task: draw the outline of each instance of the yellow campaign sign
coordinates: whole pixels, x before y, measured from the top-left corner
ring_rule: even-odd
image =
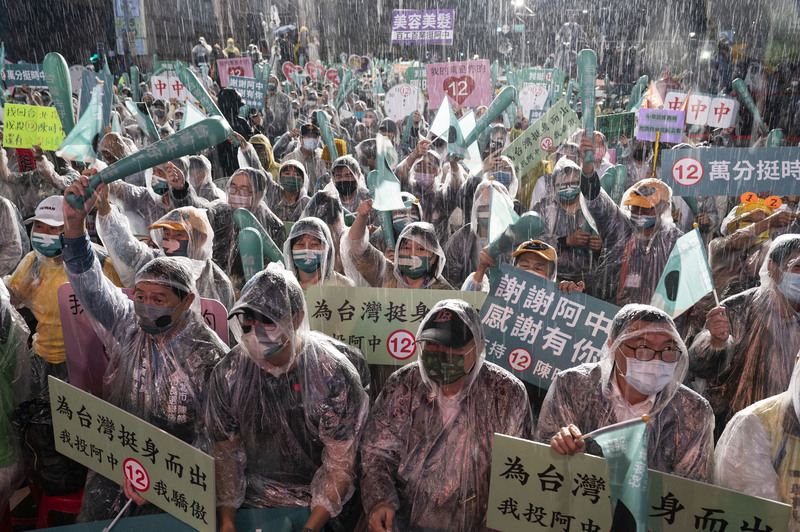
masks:
[[[3,147],[20,148],[25,148],[29,149],[36,145],[47,151],[55,151],[63,141],[65,136],[56,108],[52,107],[32,106],[6,103],[4,107],[5,116],[3,142]]]

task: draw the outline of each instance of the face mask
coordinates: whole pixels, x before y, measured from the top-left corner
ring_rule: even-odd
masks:
[[[636,229],[641,230],[647,229],[654,226],[656,222],[656,215],[643,215],[631,214],[630,220]]]
[[[677,362],[666,362],[658,360],[643,361],[633,358],[626,358],[627,371],[623,378],[634,388],[641,393],[648,396],[653,395],[659,392],[668,384],[672,381]]]
[[[607,152],[606,148],[604,147],[600,147],[600,148],[594,151],[594,157],[596,161],[602,161],[605,156]]]
[[[451,384],[457,381],[471,372],[464,369],[465,359],[465,355],[451,355],[438,351],[433,351],[423,350],[421,356],[422,363],[429,378],[439,386]]]
[[[406,214],[396,215],[392,217],[392,223],[395,234],[399,235],[400,232],[404,229],[406,225],[413,222],[418,221],[417,217],[410,213],[404,213]]]
[[[477,211],[477,221],[479,226],[487,230],[489,226],[490,217],[490,213],[487,211]]]
[[[261,164],[263,169],[267,170],[269,168],[270,164],[270,158],[268,154],[267,153],[263,153],[258,155],[258,158]]]
[[[46,234],[33,231],[31,237],[31,241],[33,248],[47,258],[54,258],[61,254],[61,244],[59,236]]]
[[[398,261],[398,267],[401,273],[412,279],[418,279],[424,276],[429,270],[431,258],[428,257],[404,255],[400,254]]]
[[[494,172],[493,174],[494,180],[501,184],[507,188],[511,181],[511,177],[512,177],[510,172]]]
[[[784,272],[781,282],[778,287],[779,291],[789,300],[796,303],[800,302],[800,273]]]
[[[311,138],[304,138],[303,141],[303,148],[307,150],[308,151],[313,151],[317,148],[318,144],[318,143],[317,139]]]
[[[414,177],[418,184],[424,188],[430,187],[433,182],[435,178],[435,174],[429,173],[415,173]]]
[[[558,195],[561,200],[568,201],[572,201],[577,197],[580,192],[580,186],[560,186],[557,190]]]
[[[271,357],[283,349],[287,342],[282,341],[282,335],[276,326],[274,331],[269,331],[259,324],[251,327],[250,331],[243,334],[241,340],[250,354],[255,359],[266,359]]]
[[[354,111],[354,115],[357,120],[362,120],[364,115],[364,111]]]
[[[153,114],[158,118],[162,118],[166,115],[165,110],[156,108],[153,109]]]
[[[315,272],[320,268],[323,251],[319,250],[306,249],[304,250],[297,250],[292,252],[293,260],[294,264],[302,271],[309,274]]]
[[[166,239],[162,239],[162,247],[166,256],[180,256],[184,257],[188,256],[188,240]]]
[[[307,103],[308,107],[312,108],[316,106],[317,102],[316,100],[308,100]]]
[[[338,181],[334,183],[335,187],[341,196],[348,197],[352,195],[357,189],[357,182],[354,180],[348,180],[344,181]]]
[[[162,195],[167,192],[168,188],[167,180],[157,176],[153,176],[152,190],[158,195]]]
[[[229,195],[229,204],[233,210],[240,208],[249,209],[252,203],[252,198],[247,196]]]
[[[267,88],[269,92],[270,91],[276,91],[277,89],[277,85],[273,84],[268,84]]]
[[[291,192],[295,192],[300,190],[302,185],[302,179],[286,175],[284,176],[280,176],[280,182],[282,187],[287,191]]]
[[[368,128],[372,127],[374,123],[374,120],[372,119],[365,119],[364,121],[364,125]]]
[[[138,301],[134,301],[134,309],[139,326],[146,332],[152,334],[160,334],[165,332],[173,326],[172,317],[175,307],[165,307],[150,305]]]

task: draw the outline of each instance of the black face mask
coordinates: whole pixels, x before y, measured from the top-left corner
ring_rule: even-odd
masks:
[[[352,195],[357,189],[357,182],[354,180],[349,180],[345,181],[338,181],[334,183],[336,188],[340,195],[347,197]]]

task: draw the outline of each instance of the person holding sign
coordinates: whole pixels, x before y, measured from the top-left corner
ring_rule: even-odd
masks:
[[[779,501],[793,506],[788,531],[800,531],[800,500],[796,497],[800,483],[796,474],[800,467],[800,365],[795,365],[787,391],[757,402],[734,415],[728,423],[717,444],[715,454],[715,483],[723,487],[757,497]]]
[[[394,262],[388,259],[377,249],[368,242],[367,222],[372,212],[372,199],[363,202],[358,209],[358,214],[346,237],[342,238],[342,256],[347,276],[357,279],[360,274],[370,286],[390,288],[402,287],[453,290],[452,286],[442,276],[446,261],[444,252],[440,246],[433,226],[425,222],[408,223],[398,237],[396,244]]]
[[[695,337],[690,349],[691,368],[695,377],[708,380],[704,394],[710,401],[717,419],[716,433],[720,433],[733,414],[760,400],[783,392],[788,386],[800,344],[800,328],[797,323],[800,310],[800,235],[784,235],[774,240],[760,269],[760,285],[727,298],[708,312],[703,330]]]
[[[295,222],[284,245],[283,252],[288,269],[292,272],[304,290],[313,285],[332,286],[353,286],[353,282],[348,278],[334,270],[335,258],[335,247],[328,227],[320,218],[307,217]]]
[[[390,377],[372,409],[361,443],[361,487],[364,510],[369,519],[369,531],[431,530],[485,531],[493,437],[497,433],[529,439],[533,428],[532,415],[523,383],[505,370],[486,360],[485,339],[478,311],[462,300],[449,299],[436,303],[423,319],[416,334],[419,355],[416,361],[399,369]]]
[[[599,178],[594,169],[594,163],[583,161],[580,184],[584,213],[603,241],[603,248],[595,275],[595,281],[590,284],[592,295],[621,306],[630,303],[649,303],[674,245],[681,233],[675,226],[671,216],[671,191],[660,179],[650,178],[639,182],[625,192],[618,207],[601,187]],[[594,150],[592,138],[582,137],[580,147],[581,161],[587,150]]]
[[[278,265],[271,264],[248,281],[230,315],[243,330],[239,342],[213,370],[205,422],[213,447],[212,454],[215,458],[218,516],[221,532],[233,531],[236,508],[311,506],[311,513],[304,530],[318,531],[331,519],[347,519],[341,513],[355,490],[357,448],[368,409],[368,398],[355,367],[326,335],[310,331],[303,292],[291,274]]]
[[[622,421],[649,416],[646,432],[649,468],[697,481],[709,482],[712,470],[714,417],[710,405],[698,394],[681,384],[686,374],[689,363],[686,347],[679,335],[672,319],[663,311],[646,305],[632,304],[622,308],[613,319],[600,362],[584,364],[559,372],[549,389],[540,413],[536,440],[549,444],[557,453],[573,455],[579,451],[602,457],[602,450],[595,441],[582,439],[582,434]]]
[[[63,199],[64,229],[60,238],[67,277],[84,311],[104,345],[109,359],[103,383],[103,399],[188,443],[198,445],[201,440],[207,387],[206,382],[214,366],[227,349],[214,331],[207,326],[199,312],[199,299],[191,266],[187,259],[172,257],[158,257],[145,264],[136,274],[132,301],[103,276],[100,264],[90,246],[85,224],[86,214],[94,205],[106,184],[101,184],[85,201],[80,211]],[[79,520],[86,521],[108,519],[118,513],[128,498],[120,486],[102,476],[89,473]],[[64,192],[82,197],[95,170],[90,170]],[[133,513],[153,513],[153,507],[142,507]]]

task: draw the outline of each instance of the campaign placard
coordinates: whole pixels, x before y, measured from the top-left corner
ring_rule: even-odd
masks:
[[[490,65],[488,60],[428,64],[426,68],[428,85],[429,107],[437,110],[446,95],[450,100],[451,105],[457,105],[463,107],[476,107],[490,104],[493,98]]]
[[[633,138],[635,126],[636,116],[635,112],[620,113],[605,115],[598,115],[595,120],[595,130],[602,132],[609,143],[623,135],[631,139]]]
[[[2,74],[5,84],[8,87],[27,85],[31,87],[46,87],[47,85],[44,71],[41,64],[23,63],[11,63],[5,64]]]
[[[190,97],[190,93],[174,72],[168,73],[165,72],[157,76],[151,76],[150,81],[151,91],[155,99],[161,99],[166,101],[172,98],[176,98],[180,102]]]
[[[506,264],[501,264],[499,273],[491,284],[489,293],[481,309],[481,318],[487,342],[486,359],[507,369],[523,380],[547,390],[558,371],[585,363],[598,362],[613,319],[620,308],[588,295],[575,291],[571,294],[561,292],[556,283]]]
[[[251,58],[249,56],[223,59],[218,59],[216,63],[219,73],[221,87],[227,87],[229,83],[229,76],[235,76],[253,78],[255,77]],[[302,71],[302,67],[299,69]]]
[[[480,292],[470,292],[398,288],[340,287],[310,286],[305,293],[311,329],[322,332],[360,349],[370,364],[405,365],[416,360],[417,351],[416,336],[420,323],[433,305],[443,299],[463,299],[479,310],[487,294]]]
[[[431,44],[452,44],[454,31],[454,9],[417,10],[397,9],[392,11],[392,25],[391,40],[392,44],[426,43]]]
[[[228,88],[236,89],[242,98],[244,104],[251,108],[260,109],[264,109],[264,97],[266,96],[267,88],[266,90],[267,81],[260,79],[235,76],[229,76]]]
[[[127,479],[142,497],[201,532],[216,530],[215,515],[215,475],[213,458],[179,439],[129,413],[71,385],[49,376],[50,399],[56,451],[84,465],[120,485]]]
[[[559,454],[546,445],[495,433],[493,447],[487,524],[491,529],[506,532],[527,532],[533,529],[598,532],[610,530],[612,521],[608,470],[604,458],[579,453],[571,457]],[[722,531],[757,531],[786,530],[792,508],[785,504],[746,495],[712,485],[650,470],[648,474],[648,529],[652,532],[681,532],[689,530]]]
[[[65,137],[57,111],[55,107],[32,106],[6,103],[4,107],[4,125],[3,146],[11,148],[30,148],[36,144],[44,150],[53,151],[57,149]]]
[[[415,111],[423,112],[425,102],[421,91],[413,85],[404,83],[393,86],[386,94],[385,105],[385,109],[388,117],[395,121],[400,121],[411,114]]]
[[[638,128],[636,138],[640,140],[655,142],[658,133],[661,133],[660,142],[675,143],[680,143],[683,139],[683,130],[685,122],[685,112],[681,111],[674,111],[659,109],[640,108],[638,117]]]

